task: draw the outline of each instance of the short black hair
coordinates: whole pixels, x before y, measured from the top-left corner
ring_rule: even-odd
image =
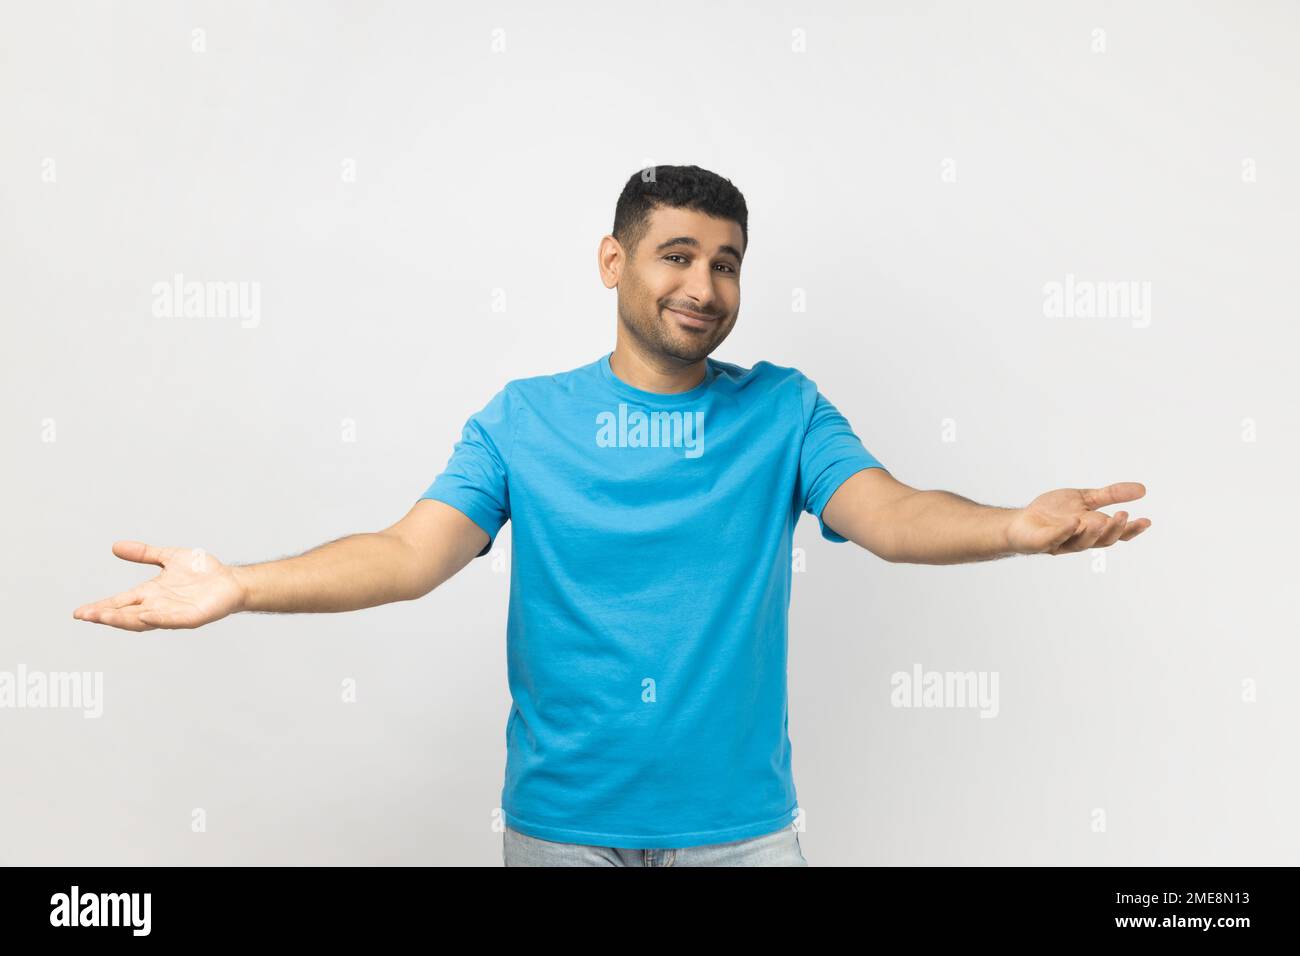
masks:
[[[742,253],[748,248],[747,207],[743,195],[729,180],[697,166],[649,166],[633,174],[624,187],[617,202],[612,233],[631,257],[648,230],[651,211],[660,206],[691,209],[713,217],[734,220],[740,225],[744,242]]]

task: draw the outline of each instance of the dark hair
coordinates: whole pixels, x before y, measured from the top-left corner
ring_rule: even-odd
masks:
[[[651,211],[660,206],[695,210],[713,217],[734,220],[740,225],[744,242],[743,254],[748,246],[746,201],[739,190],[728,180],[710,171],[692,166],[658,166],[648,167],[633,174],[624,187],[617,202],[612,233],[631,257],[648,230]]]

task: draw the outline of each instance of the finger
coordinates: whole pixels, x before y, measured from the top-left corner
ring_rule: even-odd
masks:
[[[1126,502],[1138,499],[1144,496],[1146,492],[1145,486],[1137,482],[1121,482],[1095,489],[1083,489],[1081,493],[1087,506],[1091,510],[1095,510],[1118,503]]]
[[[1114,544],[1125,529],[1127,524],[1128,512],[1120,511],[1111,518],[1104,530],[1093,545],[1094,549],[1108,547]]]
[[[97,622],[121,629],[133,631],[141,631],[151,629],[151,625],[140,621],[140,605],[132,605],[119,609],[105,609],[98,612],[95,618]]]
[[[1062,545],[1057,553],[1076,553],[1090,548],[1103,531],[1108,520],[1108,516],[1100,516],[1104,520],[1100,521],[1089,513],[1081,517],[1082,526],[1080,531],[1075,534]]]
[[[192,628],[194,624],[185,622],[177,613],[155,608],[139,612],[139,619],[143,624],[154,628],[179,629]]]
[[[126,560],[141,563],[148,563],[163,567],[171,549],[161,548],[138,541],[131,540],[115,541],[112,548],[115,555]]]
[[[1066,543],[1076,536],[1085,526],[1077,519],[1071,523],[1062,527],[1057,535],[1052,538],[1044,550],[1048,553],[1053,554],[1059,553]]]
[[[1075,541],[1086,526],[1081,517],[1075,517],[1070,524],[1061,526],[1058,534],[1054,536],[1046,550],[1048,554],[1057,554],[1064,553],[1067,547]]]
[[[74,611],[74,618],[92,620],[93,618],[89,616],[103,609],[115,609],[138,603],[143,599],[139,588],[133,588],[108,598],[81,606]]]
[[[1151,520],[1146,518],[1130,523],[1128,527],[1121,536],[1119,540],[1126,541],[1130,540],[1151,526]]]

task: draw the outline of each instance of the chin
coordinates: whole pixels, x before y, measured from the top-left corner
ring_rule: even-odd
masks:
[[[692,363],[697,362],[705,358],[715,351],[719,343],[710,343],[706,346],[699,346],[683,348],[676,351],[675,354],[677,358],[683,361]]]

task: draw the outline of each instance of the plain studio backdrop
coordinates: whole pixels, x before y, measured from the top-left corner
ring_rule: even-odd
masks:
[[[504,651],[511,535],[423,600],[344,614],[235,616],[198,630],[128,632],[72,619],[72,610],[156,575],[110,554],[114,539],[203,548],[229,563],[276,559],[401,519],[447,462],[464,421],[510,379],[572,369],[613,349],[616,294],[599,284],[595,256],[626,178],[653,164],[697,164],[729,178],[745,193],[751,216],[739,323],[714,357],[747,366],[763,360],[804,370],[899,480],[1010,507],[1051,489],[1143,481],[1148,497],[1124,508],[1154,527],[1107,550],[944,567],[887,564],[854,545],[823,541],[811,515],[799,523],[790,625],[789,732],[811,864],[1295,864],[1300,856],[1295,562],[1300,128],[1300,14],[1288,3],[781,4],[377,5],[358,3],[6,3],[0,48],[5,532],[0,673],[102,673],[102,716],[51,706],[0,709],[0,859],[9,864],[501,864],[499,808],[509,707]],[[916,671],[997,676],[997,708],[895,706],[895,675]],[[189,316],[160,289],[179,281],[238,284],[256,310]]]

